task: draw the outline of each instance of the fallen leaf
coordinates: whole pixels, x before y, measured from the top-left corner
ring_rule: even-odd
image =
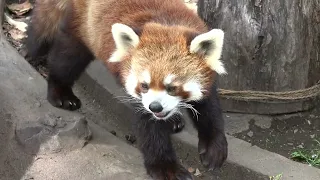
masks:
[[[19,29],[12,29],[8,31],[8,32],[13,39],[16,40],[20,40],[26,37],[26,36],[23,32],[18,30]]]
[[[197,176],[201,176],[201,173],[199,169],[197,168],[194,175]]]
[[[311,135],[310,136],[312,139],[315,138],[315,134]]]
[[[311,125],[311,121],[309,120],[307,120],[308,124]]]
[[[7,8],[13,13],[19,16],[20,16],[30,11],[33,7],[29,0],[27,0],[23,3],[19,4],[20,3],[15,3],[7,5]]]
[[[23,32],[27,32],[26,31],[28,25],[26,23],[18,21],[16,21],[10,17],[7,13],[4,13],[5,18],[8,24],[12,25],[13,26],[17,29]]]

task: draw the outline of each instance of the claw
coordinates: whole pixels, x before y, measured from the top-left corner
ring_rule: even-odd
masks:
[[[56,91],[50,90],[48,92],[48,96],[47,98],[51,105],[53,105],[53,106],[67,110],[73,111],[80,108],[81,106],[81,101],[73,94],[71,89],[70,89],[63,91],[59,91],[59,93],[51,93]]]
[[[207,140],[205,139],[199,139],[198,147],[198,151],[200,155],[200,160],[204,167],[209,168],[213,170],[222,166],[227,157],[228,151],[226,138],[224,134],[219,134],[221,135],[216,135],[214,139]]]
[[[185,125],[183,120],[179,119],[180,120],[175,120],[172,122],[173,126],[172,124],[173,128],[172,126],[173,132],[173,133],[177,133],[183,130],[183,129]]]

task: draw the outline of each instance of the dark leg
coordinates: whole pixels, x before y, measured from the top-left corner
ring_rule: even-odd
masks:
[[[146,168],[147,172],[153,179],[160,180],[191,180],[192,178],[191,174],[181,165],[178,163],[176,155],[172,145],[170,136],[172,132],[172,125],[164,121],[158,121],[150,120],[150,115],[144,115],[135,122],[135,129],[137,134],[139,147],[143,155],[144,159],[144,164]]]
[[[53,106],[69,110],[75,110],[81,107],[81,101],[73,94],[72,87],[74,83],[85,69],[87,66],[94,58],[88,49],[80,42],[71,36],[63,33],[60,33],[55,39],[52,48],[48,57],[49,70],[48,85],[48,90],[47,99]]]
[[[198,145],[198,150],[200,155],[200,159],[203,165],[206,167],[214,169],[216,168],[220,168],[226,159],[228,152],[228,146],[226,138],[224,131],[224,121],[220,107],[216,86],[214,85],[211,93],[208,98],[198,102],[193,102],[191,103],[194,107],[199,113],[198,118],[192,116],[192,112],[190,110],[189,114],[193,117],[193,122],[198,131],[199,142]]]

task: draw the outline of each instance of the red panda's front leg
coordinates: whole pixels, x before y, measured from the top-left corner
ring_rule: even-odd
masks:
[[[150,120],[150,115],[142,115],[140,119],[135,122],[135,128],[140,151],[142,152],[144,160],[144,164],[148,174],[155,180],[192,180],[192,176],[178,161],[174,150],[172,146],[171,139],[172,129],[172,124],[168,123],[165,121],[158,121]]]
[[[199,139],[198,148],[200,159],[203,165],[211,169],[220,168],[226,159],[228,152],[228,145],[225,134],[224,129],[224,121],[220,107],[217,90],[215,84],[212,89],[211,94],[207,98],[200,101],[191,103],[195,109],[199,112],[198,118],[196,117],[193,118],[193,122],[198,131],[198,135]],[[189,114],[192,115],[192,113],[190,110]]]

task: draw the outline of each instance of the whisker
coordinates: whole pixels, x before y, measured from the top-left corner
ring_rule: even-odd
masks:
[[[198,114],[200,114],[192,105],[187,103],[181,102],[178,104],[178,107],[188,109],[190,109],[193,114],[193,116],[196,116],[197,121],[198,119]]]

